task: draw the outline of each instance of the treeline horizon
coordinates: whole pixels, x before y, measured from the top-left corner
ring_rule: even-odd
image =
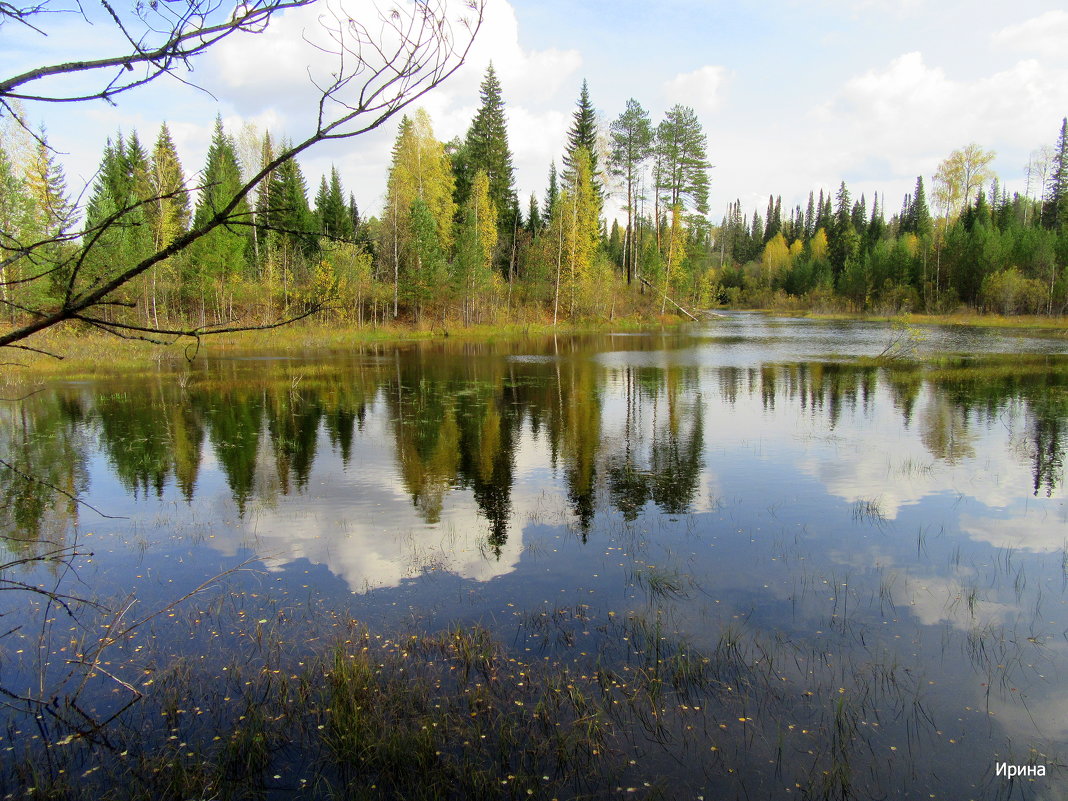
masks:
[[[783,210],[781,197],[771,196],[764,214],[732,202],[717,227],[709,220],[707,138],[692,108],[676,104],[657,125],[634,99],[603,131],[584,81],[559,165],[550,163],[544,196],[517,197],[502,89],[491,64],[480,87],[481,104],[465,137],[442,143],[422,108],[401,119],[388,170],[386,203],[379,217],[364,217],[334,167],[313,192],[297,159],[282,162],[230,211],[226,222],[124,286],[103,312],[107,320],[159,329],[175,323],[215,326],[238,320],[263,323],[318,311],[355,325],[393,321],[445,327],[483,322],[610,319],[623,315],[665,315],[678,304],[693,310],[724,305],[891,313],[976,311],[1061,315],[1068,306],[1068,123],[1063,123],[1055,146],[1037,150],[1027,177],[1043,190],[1042,198],[1007,193],[989,168],[995,154],[973,144],[951,153],[927,185],[922,175],[898,208],[882,196],[854,199],[843,180],[836,193],[811,192],[806,206]],[[43,131],[35,135],[9,120],[0,148],[0,299],[12,324],[60,303],[65,293],[101,281],[117,264],[136,264],[227,207],[243,185],[289,144],[251,126],[229,134],[218,117],[198,187],[192,187],[165,122],[149,148],[135,131],[109,138],[84,208],[71,202],[61,166]],[[626,218],[607,224],[602,211],[610,180],[617,184]]]

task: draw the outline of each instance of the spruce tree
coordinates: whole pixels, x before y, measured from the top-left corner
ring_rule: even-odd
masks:
[[[1064,118],[1055,150],[1045,203],[1043,209],[1043,222],[1049,229],[1064,230],[1068,225],[1068,118]]]
[[[196,242],[191,254],[194,280],[199,284],[199,298],[202,318],[205,314],[208,283],[215,279],[226,281],[242,274],[246,267],[249,242],[248,228],[243,225],[222,224]],[[200,227],[222,212],[232,201],[241,184],[240,173],[233,140],[223,129],[221,116],[217,116],[202,178],[203,183],[199,193],[194,215],[194,226]],[[243,198],[228,215],[228,219],[246,224],[251,222],[248,203]]]
[[[156,249],[163,248],[179,235],[187,231],[190,220],[189,196],[185,184],[185,177],[177,151],[167,125],[162,123],[152,153],[150,167],[150,195],[152,199],[148,208],[148,216]]]
[[[518,205],[515,187],[513,161],[508,142],[507,123],[500,83],[491,62],[480,86],[481,105],[467,133],[456,177],[456,204],[461,208],[466,202],[473,179],[479,170],[484,171],[489,180],[490,195],[496,208],[498,220],[502,222],[514,220]]]
[[[929,208],[927,204],[922,176],[918,176],[910,208],[908,231],[921,238],[929,236],[932,230],[932,223]]]
[[[144,259],[154,247],[145,206],[138,195],[137,184],[142,183],[142,192],[147,192],[147,159],[136,135],[127,141],[120,132],[114,142],[108,139],[86,211],[83,238],[84,268],[78,277],[91,282],[116,266],[130,267]]]
[[[541,231],[543,224],[538,202],[535,194],[531,193],[528,205],[527,229],[531,236],[537,236]]]
[[[576,108],[572,116],[572,125],[567,136],[567,147],[564,157],[564,181],[571,184],[575,181],[576,154],[579,149],[585,149],[589,163],[592,183],[597,200],[599,214],[603,193],[597,150],[597,128],[596,113],[589,96],[588,83],[584,79]]]
[[[267,211],[268,224],[292,251],[306,259],[314,258],[318,248],[317,224],[309,206],[306,181],[296,159],[289,159],[281,164],[272,174],[270,193],[272,204]],[[288,143],[282,142],[283,149],[288,148]]]
[[[353,241],[355,228],[345,200],[340,178],[336,168],[332,166],[329,182],[323,175],[315,201],[315,215],[320,233],[330,240]]]
[[[549,180],[544,204],[546,221],[552,215],[554,206],[557,202],[559,194],[559,184],[557,170],[554,159],[550,166]]]

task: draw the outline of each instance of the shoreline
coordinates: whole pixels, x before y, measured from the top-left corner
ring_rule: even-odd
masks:
[[[371,345],[394,345],[412,342],[448,341],[487,342],[559,335],[594,334],[617,330],[629,332],[674,330],[690,322],[674,318],[646,319],[630,317],[607,321],[570,322],[555,326],[546,322],[478,325],[454,328],[395,325],[371,328],[316,322],[299,322],[273,329],[204,336],[198,345],[193,338],[183,337],[166,344],[120,339],[100,333],[79,330],[71,323],[40,334],[30,346],[46,353],[12,349],[5,383],[23,384],[28,379],[104,375],[146,370],[163,364],[204,357],[269,350],[277,354],[334,350]],[[982,314],[876,314],[769,309],[714,309],[705,311],[702,321],[713,322],[724,317],[722,311],[741,311],[825,321],[858,321],[903,323],[920,326],[941,325],[1037,331],[1068,337],[1068,317],[986,315]]]

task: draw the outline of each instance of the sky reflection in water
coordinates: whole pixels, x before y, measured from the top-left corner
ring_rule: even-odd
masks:
[[[686,333],[566,338],[495,346],[430,343],[266,364],[252,360],[204,360],[151,380],[62,386],[25,403],[36,432],[23,452],[27,467],[47,463],[54,484],[82,489],[88,503],[129,520],[103,520],[82,508],[72,530],[96,552],[80,580],[157,604],[253,554],[265,573],[234,579],[264,592],[302,594],[380,626],[440,627],[455,621],[482,622],[525,653],[560,650],[523,621],[538,610],[585,608],[593,619],[653,617],[697,647],[711,653],[731,630],[783,651],[782,681],[816,694],[863,687],[865,671],[893,663],[913,681],[931,731],[914,732],[915,716],[872,702],[883,728],[871,742],[870,776],[876,784],[907,741],[916,775],[943,777],[902,782],[902,788],[939,788],[962,780],[994,793],[993,763],[1034,747],[1053,755],[1068,746],[1068,628],[1064,465],[1068,367],[1063,338],[932,328],[921,346],[944,357],[929,366],[868,365],[855,358],[878,354],[892,332],[882,323],[826,323],[737,315]],[[24,498],[6,522],[27,538],[72,524],[70,505]],[[2,421],[7,443],[19,443],[26,431],[12,414]],[[590,653],[608,634],[592,630]]]

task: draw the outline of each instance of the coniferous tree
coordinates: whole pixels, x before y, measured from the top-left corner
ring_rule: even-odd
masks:
[[[547,222],[559,197],[559,183],[557,170],[554,159],[550,165],[549,180],[544,204],[546,220]]]
[[[119,132],[114,143],[109,139],[106,145],[96,181],[86,209],[84,233],[82,239],[86,254],[82,267],[75,272],[65,275],[68,291],[82,281],[92,283],[115,264],[135,264],[148,255],[153,245],[145,206],[137,192],[137,183],[146,183],[147,165],[144,152],[135,136],[128,141]]]
[[[0,313],[14,321],[18,312],[17,307],[20,293],[18,281],[34,274],[33,264],[25,254],[25,248],[38,239],[33,233],[33,205],[26,188],[24,179],[17,174],[14,164],[4,147],[4,143],[0,141],[0,306]]]
[[[75,209],[68,196],[65,176],[53,150],[48,144],[46,133],[43,128],[39,132],[27,169],[25,185],[32,207],[32,216],[35,234],[41,239],[57,237],[69,230],[75,223]]]
[[[1064,231],[1068,226],[1068,118],[1063,118],[1057,145],[1054,150],[1045,203],[1043,209],[1043,223],[1049,228]]]
[[[584,79],[576,108],[572,116],[572,125],[567,136],[567,147],[564,157],[564,181],[570,183],[575,180],[576,156],[579,149],[585,149],[590,167],[592,184],[597,198],[599,214],[603,193],[598,157],[596,112],[589,97],[588,83]]]
[[[414,201],[422,200],[435,223],[438,245],[443,253],[449,253],[453,243],[455,211],[454,194],[455,181],[451,162],[442,143],[435,138],[429,116],[425,110],[419,108],[411,118],[405,116],[400,123],[387,185],[387,200],[382,223],[382,241],[386,257],[392,268],[394,283],[394,317],[399,313],[401,271],[413,272],[409,262],[420,257],[414,248],[414,231],[411,227],[416,218],[412,213]],[[421,210],[418,215],[421,225],[423,221]]]
[[[708,214],[708,173],[709,165],[706,153],[706,138],[694,110],[688,106],[676,105],[669,110],[657,128],[656,137],[656,186],[665,208],[669,208],[677,204],[699,215]]]
[[[315,214],[318,224],[318,231],[329,240],[353,241],[355,230],[345,198],[337,168],[332,165],[329,183],[323,175],[315,201]]]
[[[918,176],[914,193],[906,204],[907,210],[903,212],[900,228],[902,233],[911,233],[921,238],[929,236],[932,229],[931,218],[925,195],[923,180],[922,176]]]
[[[609,157],[609,168],[613,175],[623,178],[627,193],[626,209],[627,217],[623,258],[624,268],[628,284],[632,281],[637,251],[634,223],[636,215],[637,189],[642,167],[652,154],[653,130],[649,115],[635,99],[629,99],[625,111],[612,123],[610,128],[611,150]]]
[[[844,181],[842,181],[836,199],[837,205],[829,238],[829,255],[832,268],[836,281],[848,264],[854,260],[859,253],[859,238],[852,222],[852,210],[850,194]]]
[[[298,162],[292,159],[284,162],[272,173],[270,190],[271,204],[267,210],[267,220],[269,225],[292,256],[310,259],[314,257],[318,250],[317,223],[309,205],[306,181]],[[282,142],[282,149],[288,148],[288,143]]]
[[[191,276],[202,322],[206,320],[209,296],[214,291],[218,318],[223,318],[227,313],[225,298],[234,278],[243,274],[246,267],[249,248],[249,229],[245,226],[251,223],[248,204],[243,198],[229,216],[237,224],[224,224],[215,228],[196,242],[191,250]],[[200,227],[222,212],[231,201],[241,185],[239,167],[232,138],[223,130],[221,115],[216,120],[194,216],[194,225]]]
[[[501,222],[514,220],[518,207],[514,177],[513,158],[508,142],[507,123],[500,83],[491,62],[480,86],[481,105],[467,132],[462,151],[463,155],[456,171],[456,204],[461,207],[465,204],[475,175],[481,170],[489,178],[490,194],[496,208],[497,218]]]
[[[151,153],[148,170],[147,204],[144,210],[153,249],[158,250],[164,248],[188,230],[190,219],[189,195],[179,157],[167,125],[163,122]],[[163,305],[159,302],[161,284],[165,292],[173,288],[177,275],[172,259],[168,259],[155,267],[146,283],[146,313],[150,315],[154,325],[159,328],[160,305],[167,306],[165,294]]]
[[[163,122],[152,152],[149,170],[149,196],[151,200],[147,211],[156,249],[164,247],[189,228],[190,216],[189,196],[180,159],[167,125]]]
[[[532,236],[536,236],[540,233],[543,226],[543,222],[537,199],[535,194],[531,192],[528,205],[528,213],[526,223],[527,230]]]

